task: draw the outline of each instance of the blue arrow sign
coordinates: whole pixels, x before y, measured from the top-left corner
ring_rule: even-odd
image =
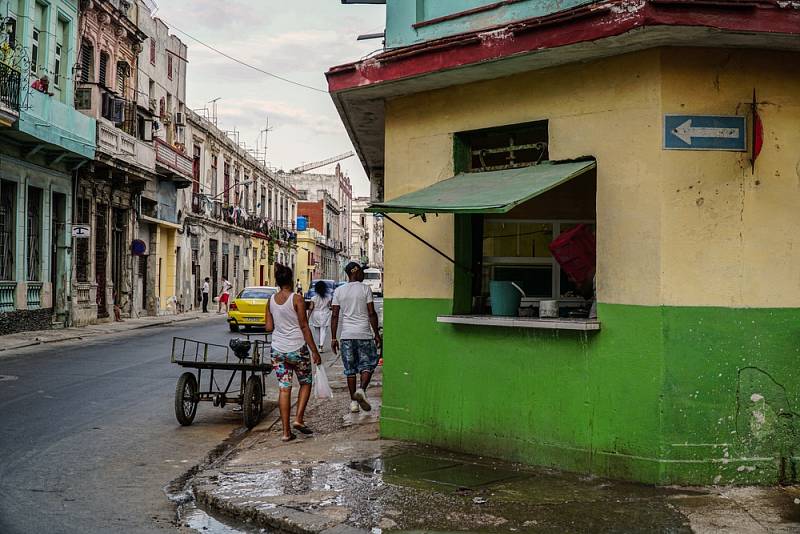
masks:
[[[747,151],[746,127],[747,123],[745,116],[678,115],[665,115],[664,122],[664,149],[673,150],[702,150]]]

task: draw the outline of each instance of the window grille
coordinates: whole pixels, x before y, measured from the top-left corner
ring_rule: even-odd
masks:
[[[16,229],[15,218],[16,183],[3,180],[0,183],[0,280],[6,281],[14,279],[14,250]]]
[[[78,282],[89,282],[89,269],[90,265],[89,252],[89,243],[90,239],[84,238],[75,239],[76,243],[76,278]],[[79,198],[77,207],[79,224],[90,224],[91,200],[84,198]]]
[[[41,257],[40,242],[42,221],[41,216],[42,190],[37,188],[28,188],[28,195],[27,218],[27,234],[28,234],[26,255],[27,277],[27,281],[39,281],[41,276]]]

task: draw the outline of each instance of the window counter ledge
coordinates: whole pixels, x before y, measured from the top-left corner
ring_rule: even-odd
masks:
[[[600,331],[601,323],[595,319],[573,319],[565,318],[547,319],[532,317],[508,317],[485,315],[443,315],[437,317],[437,322],[441,323],[486,326],[559,330],[592,331]]]

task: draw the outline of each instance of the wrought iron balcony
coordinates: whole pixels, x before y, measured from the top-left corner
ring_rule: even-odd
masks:
[[[18,117],[19,107],[20,85],[21,76],[19,72],[6,64],[0,62],[0,111],[9,112]]]

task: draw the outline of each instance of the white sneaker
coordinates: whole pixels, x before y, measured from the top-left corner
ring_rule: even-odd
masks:
[[[353,413],[357,413],[360,411],[359,404],[357,401],[353,400],[350,404],[350,412]]]
[[[361,409],[365,411],[371,411],[371,406],[367,399],[366,394],[364,390],[359,389],[354,393],[354,398],[359,404]]]

